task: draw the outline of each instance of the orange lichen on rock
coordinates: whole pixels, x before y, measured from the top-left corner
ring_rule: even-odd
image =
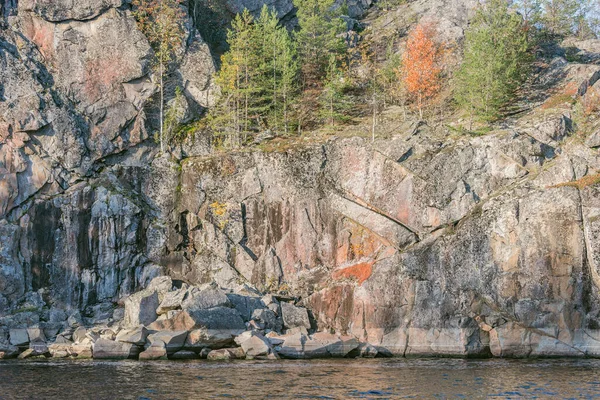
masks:
[[[361,286],[372,274],[373,266],[374,262],[365,262],[357,264],[337,270],[333,272],[332,277],[334,280],[338,280],[346,278],[354,278]]]

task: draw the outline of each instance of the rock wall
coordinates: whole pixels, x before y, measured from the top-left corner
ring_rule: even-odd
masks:
[[[0,350],[11,330],[34,326],[51,339],[68,327],[121,323],[124,303],[156,277],[168,274],[176,285],[216,284],[233,296],[275,293],[310,310],[311,328],[373,345],[380,354],[481,356],[600,355],[600,247],[597,131],[584,138],[575,132],[572,114],[559,112],[534,112],[482,137],[460,136],[445,128],[402,124],[374,143],[362,138],[334,138],[320,142],[296,143],[284,150],[219,153],[210,147],[210,138],[200,136],[168,155],[159,155],[151,137],[156,88],[149,63],[152,50],[135,25],[128,3],[120,0],[88,2],[2,2],[5,18],[0,25]],[[216,64],[200,35],[186,22],[188,36],[182,45],[174,78],[184,90],[192,114],[211,106],[217,89],[211,79]],[[596,52],[590,51],[590,64],[570,64],[558,56],[539,80],[551,86],[564,81],[597,88]],[[452,4],[444,1],[408,3],[411,12],[428,16]],[[449,32],[462,36],[463,14],[452,15]],[[283,15],[289,15],[289,2],[276,2]],[[355,2],[364,9],[370,2]],[[258,10],[263,2],[250,2]]]
[[[475,139],[450,139],[422,127],[373,144],[363,139],[340,139],[281,153],[244,153],[185,160],[182,167],[181,196],[177,209],[187,233],[178,268],[170,269],[174,277],[194,282],[206,276],[205,266],[218,263],[235,271],[259,290],[288,292],[301,297],[322,329],[351,335],[400,355],[523,356],[598,354],[598,272],[595,240],[598,186],[578,187],[560,185],[594,173],[600,165],[596,151],[579,144],[563,148],[549,138],[538,139],[513,130],[501,131]],[[556,116],[558,128],[566,117]],[[219,282],[221,270],[213,277]]]

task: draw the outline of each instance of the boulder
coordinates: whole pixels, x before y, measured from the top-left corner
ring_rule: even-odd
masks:
[[[166,314],[167,312],[175,310],[180,309],[183,301],[188,291],[181,289],[169,292],[164,295],[164,297],[156,311],[158,315]]]
[[[230,360],[235,359],[235,356],[228,350],[230,349],[216,349],[218,350],[213,350],[208,353],[207,355],[207,359],[212,361],[221,360]]]
[[[124,329],[119,332],[116,337],[116,340],[120,342],[129,343],[141,346],[145,344],[148,334],[148,330],[144,326],[140,326],[135,328],[129,329]]]
[[[3,359],[7,359],[17,357],[19,353],[19,349],[15,346],[8,343],[0,343],[0,360]]]
[[[30,327],[32,328],[27,328],[27,332],[29,337],[29,341],[32,342],[44,342],[46,341],[46,337],[42,328],[36,327]]]
[[[301,333],[296,333],[294,334],[281,337],[284,341],[281,345],[275,348],[275,349],[279,355],[285,358],[299,359],[314,358],[323,358],[331,356],[327,349],[328,344],[311,338],[308,336]]]
[[[9,333],[10,343],[11,345],[18,346],[23,346],[28,344],[29,342],[29,337],[27,329],[23,329],[19,328],[20,329],[10,329]]]
[[[246,296],[239,294],[226,294],[233,306],[244,320],[245,321],[250,321],[255,310],[259,309],[263,309],[265,305],[262,300],[258,297]]]
[[[204,348],[218,349],[229,346],[233,344],[235,335],[238,331],[226,330],[217,330],[202,328],[198,329],[194,329],[188,333],[184,346],[185,350],[199,351]]]
[[[72,345],[72,352],[77,358],[84,359],[92,358],[93,356],[92,345],[91,343],[82,343],[80,344],[76,344]]]
[[[104,339],[98,339],[93,346],[93,359],[125,359],[138,357],[139,352],[139,347],[133,344],[113,341]]]
[[[269,309],[255,309],[252,315],[252,320],[259,322],[264,328],[262,329],[268,329],[277,332],[281,332],[283,328],[283,324],[281,319],[277,317],[277,314],[273,311]]]
[[[20,359],[24,359],[29,358],[35,356],[35,350],[31,349],[26,349],[26,350],[19,354],[17,358]]]
[[[48,346],[48,350],[50,354],[53,358],[65,358],[70,356],[74,354],[73,349],[71,344],[66,344],[54,343]]]
[[[212,350],[213,349],[207,348],[203,348],[198,354],[201,359],[207,359],[208,355]]]
[[[152,360],[167,359],[167,348],[165,343],[161,340],[154,340],[148,348],[144,351],[139,354],[139,360]]]
[[[306,308],[301,307],[297,307],[291,304],[286,302],[282,302],[281,307],[283,322],[286,329],[290,329],[298,327],[303,327],[309,330],[311,326],[308,314]]]
[[[312,335],[311,337],[314,341],[318,341],[325,345],[327,351],[331,357],[335,357],[339,358],[346,357],[349,353],[358,348],[360,343],[356,338],[350,337],[339,337],[335,335],[323,332],[319,332]]]
[[[73,332],[72,337],[73,342],[77,343],[81,343],[87,336],[87,329],[83,327],[79,327]]]
[[[162,301],[169,291],[170,292],[173,288],[173,283],[171,278],[167,276],[160,276],[151,280],[146,289],[146,290],[151,291],[156,291],[158,295],[159,301]]]
[[[165,344],[167,353],[172,354],[182,349],[185,343],[188,332],[186,331],[159,331],[161,332],[154,333],[148,336],[148,340],[152,345],[156,342],[161,342]]]
[[[234,340],[237,345],[240,346],[241,346],[242,343],[247,340],[253,336],[253,332],[251,331],[246,331],[236,336]]]
[[[270,342],[266,338],[261,335],[257,335],[255,334],[241,343],[241,346],[245,353],[247,357],[254,357],[265,356],[272,352],[273,352]]]
[[[148,325],[155,321],[157,317],[156,311],[159,305],[159,300],[158,291],[148,289],[136,293],[128,297],[125,302],[125,315],[124,322],[125,326],[131,326]],[[155,278],[153,281],[160,278]]]
[[[36,356],[46,355],[50,355],[49,351],[48,346],[45,342],[41,341],[34,341],[29,343],[29,349],[33,350],[33,355]]]
[[[193,323],[193,327],[187,329],[202,328],[217,330],[229,330],[242,332],[247,329],[243,319],[235,309],[226,307],[214,307],[216,308],[191,310],[186,313],[186,314]]]
[[[204,310],[219,307],[227,307],[231,305],[227,296],[224,291],[214,285],[206,285],[200,288],[194,287],[188,289],[186,297],[181,305],[182,309],[189,312],[192,311]]]

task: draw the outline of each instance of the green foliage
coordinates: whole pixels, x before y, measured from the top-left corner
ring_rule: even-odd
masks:
[[[298,7],[297,15],[300,27],[296,35],[296,39],[303,78],[305,85],[316,85],[324,78],[328,71],[330,56],[343,54],[345,50],[345,44],[341,36],[346,30],[346,24],[340,17],[342,9],[334,7],[335,0],[298,0],[294,3]]]
[[[187,111],[187,102],[180,87],[177,87],[175,93],[175,97],[169,102],[167,110],[164,117],[163,126],[164,138],[166,143],[170,143],[175,139],[183,139],[179,137],[181,123],[184,119]]]
[[[347,112],[350,107],[350,104],[345,93],[348,85],[344,73],[340,67],[335,55],[331,54],[327,69],[327,74],[324,81],[324,89],[320,96],[321,110],[321,115],[331,126],[335,126],[336,122],[342,122],[348,120]]]
[[[521,16],[511,11],[504,0],[490,0],[485,7],[479,8],[466,34],[465,40],[464,59],[456,77],[455,99],[462,108],[469,112],[471,117],[476,116],[483,120],[492,120],[500,117],[502,107],[508,103],[514,96],[516,90],[523,81],[529,64],[530,58],[528,51],[527,33]]]
[[[579,1],[584,2],[588,0],[543,0],[543,12],[542,21],[544,24],[546,29],[553,35],[567,35],[571,33],[575,25],[577,17],[578,5]]]
[[[227,135],[226,145],[238,146],[246,142],[250,133],[267,129],[287,132],[290,121],[289,111],[296,92],[296,79],[298,72],[295,47],[289,32],[280,25],[276,12],[264,6],[256,22],[247,10],[237,16],[228,35],[229,51],[222,56],[222,67],[216,79],[221,88],[222,94],[218,105],[212,111],[209,117],[211,126],[217,134]]]

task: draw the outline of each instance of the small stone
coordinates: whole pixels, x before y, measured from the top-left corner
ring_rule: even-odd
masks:
[[[201,349],[199,353],[198,352],[200,358],[203,359],[207,359],[208,355],[212,350],[213,349],[208,348],[204,348],[202,349]]]
[[[31,357],[35,355],[35,350],[31,349],[28,349],[19,354],[18,359],[25,359]]]

